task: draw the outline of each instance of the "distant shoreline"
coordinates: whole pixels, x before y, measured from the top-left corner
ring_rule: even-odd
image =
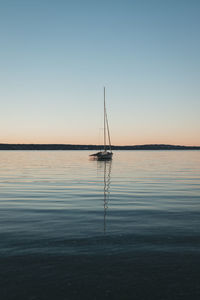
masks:
[[[103,149],[103,145],[85,145],[63,144],[11,144],[1,143],[0,146],[0,150],[55,150],[95,150],[99,151],[99,149]],[[113,145],[111,150],[200,150],[200,146],[186,146],[178,145],[158,144],[147,144],[143,145],[123,146],[117,146]]]

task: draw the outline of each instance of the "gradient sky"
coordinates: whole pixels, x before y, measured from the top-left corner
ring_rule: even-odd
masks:
[[[137,0],[78,1],[56,0],[0,0],[0,143],[58,143],[97,144],[102,142],[103,112],[103,86],[106,85],[107,103],[107,110],[113,144],[125,144],[129,145],[155,143],[194,145],[200,145],[200,0]]]

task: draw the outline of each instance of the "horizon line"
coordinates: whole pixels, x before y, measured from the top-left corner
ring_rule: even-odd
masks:
[[[65,143],[10,143],[0,142],[0,145],[37,145],[46,145],[69,146],[89,146],[102,147],[105,145],[101,144],[83,144]],[[149,143],[145,144],[132,144],[126,145],[128,144],[122,145],[115,145],[113,144],[110,146],[115,147],[130,147],[147,146],[167,146],[184,147],[200,147],[200,145],[186,145],[174,144],[156,143]]]

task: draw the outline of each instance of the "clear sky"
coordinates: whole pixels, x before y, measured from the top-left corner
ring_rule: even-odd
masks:
[[[102,142],[103,112],[103,86],[106,85],[107,107],[112,143],[129,145],[153,143],[200,145],[200,0],[120,0],[90,0],[73,0],[0,0],[0,143],[58,143],[97,144]]]

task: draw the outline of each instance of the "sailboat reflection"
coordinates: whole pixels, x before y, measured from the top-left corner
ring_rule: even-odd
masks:
[[[106,217],[108,208],[110,193],[111,174],[112,162],[112,160],[108,161],[99,161],[98,164],[99,166],[99,163],[101,168],[103,164],[104,170],[104,188],[103,192],[104,198],[103,197],[104,201],[104,235],[106,232]]]

